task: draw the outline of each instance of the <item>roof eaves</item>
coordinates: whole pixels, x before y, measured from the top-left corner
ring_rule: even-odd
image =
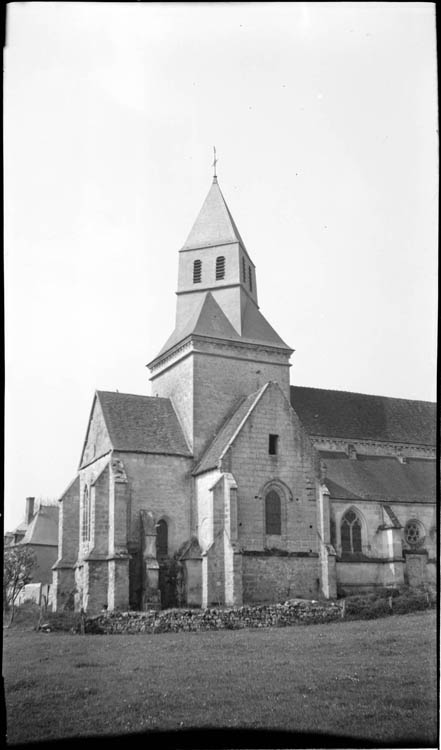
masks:
[[[192,452],[188,449],[188,453],[180,452],[163,451],[149,450],[135,450],[127,448],[114,448],[115,451],[119,453],[131,453],[136,454],[155,455],[170,456],[188,458],[192,458],[193,456]]]

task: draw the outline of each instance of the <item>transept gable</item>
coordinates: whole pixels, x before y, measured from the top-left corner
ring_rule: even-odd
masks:
[[[265,394],[274,393],[280,398],[294,426],[302,428],[293,410],[278,384],[270,381],[257,391],[241,399],[234,410],[229,416],[217,434],[193,472],[194,476],[213,469],[218,468],[237,438],[252,415],[258,408],[263,399]]]
[[[229,416],[217,434],[193,472],[194,475],[200,474],[217,467],[252,412],[269,384],[267,383],[262,388],[246,397],[241,398],[234,410]]]

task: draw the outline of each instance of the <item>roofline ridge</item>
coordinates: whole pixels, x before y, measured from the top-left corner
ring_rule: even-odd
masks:
[[[291,384],[290,389],[296,388],[313,391],[312,390],[330,393],[345,393],[351,395],[363,396],[379,398],[398,401],[435,405],[437,404],[437,402],[420,399],[414,399],[392,396],[387,396],[376,393],[365,393],[357,391],[350,391],[342,389],[334,389],[311,386],[304,386]]]
[[[95,394],[109,394],[121,396],[126,396],[140,398],[159,400],[170,401],[170,399],[166,397],[152,396],[146,394],[126,393],[127,392],[114,391],[96,390]]]

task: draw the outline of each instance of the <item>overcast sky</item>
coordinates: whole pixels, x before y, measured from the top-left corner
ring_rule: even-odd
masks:
[[[259,301],[263,314],[294,351],[290,380],[294,384],[426,400],[435,399],[437,252],[437,114],[434,4],[427,3],[113,4],[109,3],[9,3],[4,83],[6,350],[6,425],[5,528],[13,528],[23,517],[25,496],[57,498],[75,475],[95,389],[151,394],[146,365],[157,354],[174,327],[178,253],[211,185],[212,146],[217,145],[219,184],[257,270]]]

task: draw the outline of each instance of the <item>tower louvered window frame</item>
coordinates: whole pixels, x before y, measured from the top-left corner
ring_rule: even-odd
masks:
[[[248,275],[249,289],[252,293],[253,291],[253,287],[252,270],[250,264],[248,267]]]
[[[225,278],[226,262],[225,256],[218,256],[216,259],[216,265],[215,276],[216,280],[221,280]]]
[[[202,279],[202,262],[200,259],[196,259],[193,263],[193,283],[201,283]]]
[[[246,282],[246,262],[244,257],[242,257],[242,280],[245,285]]]

